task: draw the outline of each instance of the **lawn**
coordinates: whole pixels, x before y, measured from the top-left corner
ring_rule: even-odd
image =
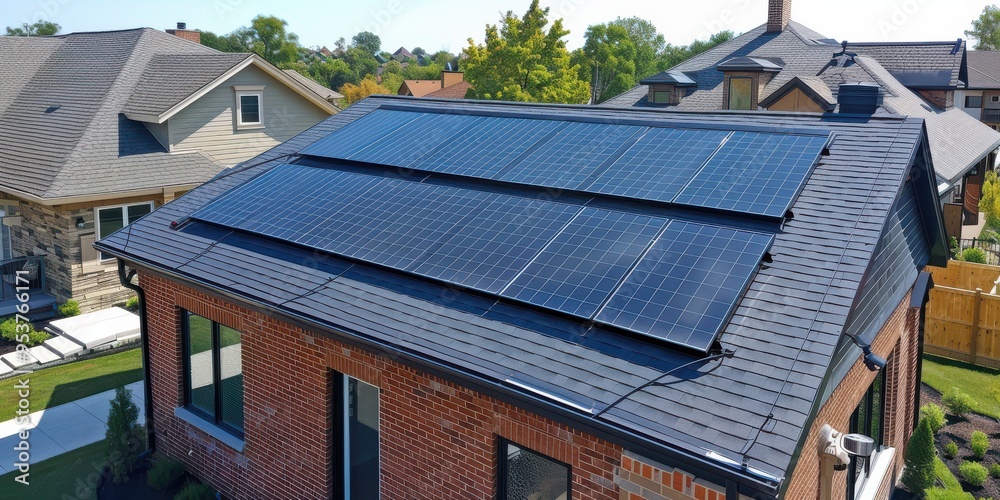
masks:
[[[971,396],[975,399],[978,405],[977,413],[994,418],[1000,418],[1000,401],[994,395],[994,389],[1000,391],[1000,371],[974,366],[958,361],[928,355],[924,357],[922,368],[922,382],[942,393],[946,392],[954,387]]]
[[[91,499],[96,498],[94,491],[101,471],[105,464],[104,443],[101,441],[31,465],[28,486],[15,482],[15,478],[19,473],[15,472],[0,476],[0,498],[27,498],[50,499],[68,498],[79,499]]]
[[[127,384],[141,380],[143,376],[141,354],[141,349],[137,348],[127,351],[44,369],[28,375],[21,375],[20,380],[29,379],[30,391],[29,399],[32,412],[73,401]],[[18,392],[13,387],[18,378],[5,380],[6,388],[0,390],[0,422],[14,418],[19,399]]]

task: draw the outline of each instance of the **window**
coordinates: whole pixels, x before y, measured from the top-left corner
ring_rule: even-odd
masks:
[[[243,379],[241,357],[241,332],[189,312],[184,312],[183,338],[185,387],[185,406],[194,413],[243,440]]]
[[[982,96],[974,96],[970,95],[965,97],[965,108],[982,108]]]
[[[236,93],[236,109],[235,116],[237,129],[246,129],[259,128],[263,127],[263,94],[264,86],[233,86]]]
[[[343,492],[342,498],[354,500],[377,500],[380,494],[379,423],[379,388],[346,375],[336,375],[335,384],[338,390],[335,427],[342,430],[338,433],[340,444],[335,449],[339,450],[334,462],[340,464],[338,477],[339,481],[338,490]]]
[[[1000,102],[1000,96],[994,95],[990,97],[990,102],[995,103],[996,103]]]
[[[848,500],[854,500],[858,487],[864,483],[870,476],[872,459],[883,449],[886,384],[886,375],[889,370],[889,362],[880,371],[855,410],[851,417],[849,432],[862,434],[871,437],[875,442],[875,451],[871,457],[860,457],[852,456],[848,471],[847,494]]]
[[[656,104],[671,104],[671,91],[654,91],[654,98],[653,102]]]
[[[534,452],[501,438],[500,440],[499,493],[498,498],[507,500],[531,498],[541,500],[566,500],[570,499],[571,483],[570,466]]]
[[[729,86],[728,109],[733,110],[750,110],[752,103],[752,87],[753,79],[749,77],[730,77],[729,82]]]
[[[16,213],[15,207],[11,206],[7,206],[0,204],[0,260],[5,260],[13,257],[11,236],[10,231],[10,227],[4,224],[4,217],[13,217]]]
[[[101,207],[96,209],[96,230],[98,239],[102,239],[121,229],[126,225],[133,223],[153,210],[153,202],[145,202],[140,204],[126,205],[107,207]],[[99,258],[103,260],[111,259],[113,257],[102,253]]]

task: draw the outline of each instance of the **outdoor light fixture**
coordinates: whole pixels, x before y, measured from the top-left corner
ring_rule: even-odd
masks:
[[[877,355],[872,351],[870,343],[864,343],[854,335],[846,334],[855,344],[862,349],[864,356],[863,361],[866,367],[872,372],[876,372],[884,368],[887,362],[886,359]]]
[[[86,225],[85,221],[83,217],[78,217],[75,222],[76,227],[79,229],[83,229]]]
[[[819,445],[822,461],[820,480],[820,499],[825,500],[832,498],[832,483],[833,471],[842,471],[847,469],[853,456],[869,459],[876,448],[874,438],[861,434],[844,434],[837,431],[825,423],[820,430]]]

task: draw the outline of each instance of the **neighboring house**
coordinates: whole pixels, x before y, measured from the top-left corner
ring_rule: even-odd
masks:
[[[424,97],[434,92],[441,91],[455,87],[454,89],[449,90],[448,96],[456,95],[463,88],[467,91],[469,87],[464,81],[464,72],[460,71],[447,71],[442,71],[441,79],[435,80],[405,80],[396,94],[401,96]],[[461,88],[455,86],[464,84]],[[464,98],[464,91],[460,98]]]
[[[408,50],[404,47],[401,47],[391,55],[393,59],[401,62],[410,60],[414,59],[414,55]]]
[[[157,454],[177,459],[228,497],[341,498],[521,498],[817,498],[825,480],[841,499],[886,499],[903,465],[903,449],[916,422],[922,310],[930,283],[925,264],[944,265],[948,257],[926,129],[921,118],[889,115],[732,112],[667,114],[653,110],[378,97],[368,99],[95,244],[121,261],[123,280],[144,290],[143,332],[149,357],[147,422]],[[871,436],[873,455],[851,459],[847,471],[836,471],[823,439],[824,427]],[[874,112],[876,95],[852,99]]]
[[[867,82],[880,85],[883,99],[879,112],[905,114],[925,119],[939,181],[939,196],[942,203],[953,204],[955,218],[946,218],[949,234],[961,234],[961,224],[978,224],[980,191],[984,171],[994,165],[1000,141],[1000,134],[973,119],[954,106],[956,95],[970,76],[964,41],[896,43],[841,43],[825,37],[790,19],[791,0],[770,0],[768,23],[690,59],[660,74],[644,79],[638,87],[605,102],[602,106],[623,108],[640,107],[660,108],[666,111],[767,110],[826,112],[834,110],[840,85],[844,83]]]
[[[471,88],[471,84],[466,81],[461,81],[461,82],[448,86],[425,95],[424,97],[430,98],[453,99],[464,99]]]
[[[287,70],[283,70],[289,77],[311,90],[322,97],[330,103],[336,106],[340,100],[344,98],[343,95],[316,82],[310,78],[301,74],[294,70],[289,69]]]
[[[968,82],[965,88],[956,93],[956,105],[994,130],[1000,128],[1000,51],[969,51],[968,56]]]
[[[114,262],[93,251],[92,243],[209,179],[227,167],[246,160],[285,141],[337,111],[323,96],[253,54],[225,54],[193,42],[198,33],[183,29],[184,38],[148,28],[112,32],[78,33],[48,37],[0,37],[0,209],[3,213],[0,272],[5,278],[25,266],[37,266],[32,283],[32,307],[43,313],[54,302],[75,298],[85,311],[121,302],[128,296],[116,278]],[[16,302],[7,287],[0,288],[0,316],[11,313]]]

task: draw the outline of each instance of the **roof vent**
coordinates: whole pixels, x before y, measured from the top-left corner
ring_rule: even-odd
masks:
[[[883,103],[883,98],[880,86],[874,83],[868,82],[860,82],[858,83],[849,83],[841,84],[839,88],[838,99],[838,103],[840,107],[840,113],[870,115],[874,114]]]
[[[185,30],[186,28],[186,22],[177,22],[176,25],[178,30]]]

